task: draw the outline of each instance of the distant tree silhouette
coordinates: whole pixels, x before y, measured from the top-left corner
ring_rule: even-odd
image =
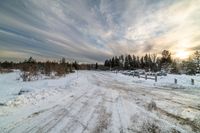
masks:
[[[199,73],[200,73],[200,51],[196,51],[194,54],[194,60],[196,64],[196,72]]]
[[[116,69],[121,70],[128,70],[141,69],[145,69],[147,71],[152,71],[156,72],[160,70],[162,69],[160,68],[167,68],[172,62],[171,53],[169,51],[165,50],[163,50],[162,53],[162,57],[160,58],[157,57],[157,54],[145,54],[144,56],[140,57],[133,54],[134,55],[127,54],[129,55],[120,55],[119,57],[115,56],[109,59],[106,59],[104,63],[104,66],[108,68]]]
[[[162,54],[161,63],[161,64],[166,65],[170,64],[171,63],[172,63],[171,53],[167,50],[163,50]]]
[[[98,63],[95,64],[95,68],[97,71],[98,67]]]
[[[76,61],[73,63],[73,67],[77,70],[79,69],[78,64]]]

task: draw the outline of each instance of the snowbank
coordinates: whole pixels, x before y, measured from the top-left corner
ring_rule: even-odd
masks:
[[[141,84],[145,86],[149,86],[166,87],[174,89],[200,89],[200,76],[195,76],[183,75],[179,75],[169,74],[166,76],[158,76],[157,81],[156,83],[154,79],[156,77],[152,76],[147,76],[152,78],[153,79],[149,79],[145,80],[144,75],[140,77],[144,77],[142,78],[138,78],[136,75],[135,77],[121,74],[122,73],[118,73],[117,79],[123,79],[127,81]],[[192,79],[194,79],[194,85],[192,85],[191,80]],[[177,84],[175,84],[174,80],[177,79]]]

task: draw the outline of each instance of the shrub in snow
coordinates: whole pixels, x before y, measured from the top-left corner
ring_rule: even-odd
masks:
[[[0,103],[0,106],[5,106],[7,104],[3,103]]]
[[[180,73],[177,65],[176,61],[173,61],[172,65],[171,63],[171,68],[170,73],[177,74],[179,74]]]
[[[149,133],[160,133],[161,131],[161,130],[157,125],[153,123],[147,122],[148,123],[144,123],[142,127],[142,132]]]
[[[148,105],[148,110],[150,111],[158,109],[157,108],[156,103],[153,101],[151,101]]]
[[[21,89],[18,94],[19,95],[23,95],[21,94],[26,93],[30,91],[28,90]]]
[[[66,74],[65,69],[66,68],[61,65],[58,65],[56,68],[56,76],[64,76]]]
[[[23,81],[30,81],[29,73],[27,72],[23,72],[20,74],[20,78],[21,77]]]
[[[27,81],[38,80],[39,76],[38,74],[34,74],[29,72],[23,72],[20,74],[20,78],[24,81]]]
[[[172,128],[170,132],[171,133],[182,133],[176,129]]]
[[[195,126],[200,127],[200,115],[196,117],[193,122],[194,122]]]

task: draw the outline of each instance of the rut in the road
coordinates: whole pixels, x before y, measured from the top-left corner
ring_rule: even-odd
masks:
[[[94,103],[92,102],[96,101],[94,99],[96,98],[94,94],[98,92],[96,91],[95,90],[93,94],[92,92],[89,96],[87,91],[84,94],[77,98],[72,102],[71,102],[69,106],[65,106],[60,109],[60,110],[64,110],[62,109],[66,110],[59,115],[59,110],[54,112],[56,114],[53,120],[50,121],[41,127],[39,128],[38,132],[49,132],[58,126],[59,126],[61,132],[68,132],[73,130],[76,128],[73,126],[77,126],[78,123],[83,129],[86,128],[86,124],[85,126],[79,119],[84,116],[85,111],[89,109]],[[48,124],[52,122],[51,126]],[[53,113],[52,115],[54,115]]]

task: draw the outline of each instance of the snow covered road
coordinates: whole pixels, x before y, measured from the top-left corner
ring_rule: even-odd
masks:
[[[35,91],[21,95],[13,100],[8,102],[7,106],[0,106],[0,132],[19,133],[25,133],[29,132],[38,133],[43,133],[47,132],[56,133],[98,133],[102,132],[123,133],[132,133],[159,132],[168,133],[200,132],[200,91],[191,92],[191,90],[172,89],[168,88],[151,86],[145,85],[135,80],[131,77],[124,76],[124,75],[107,72],[81,71],[80,72],[68,75],[61,80],[54,81],[59,85],[57,87],[45,88],[43,83],[43,89],[38,89]]]

